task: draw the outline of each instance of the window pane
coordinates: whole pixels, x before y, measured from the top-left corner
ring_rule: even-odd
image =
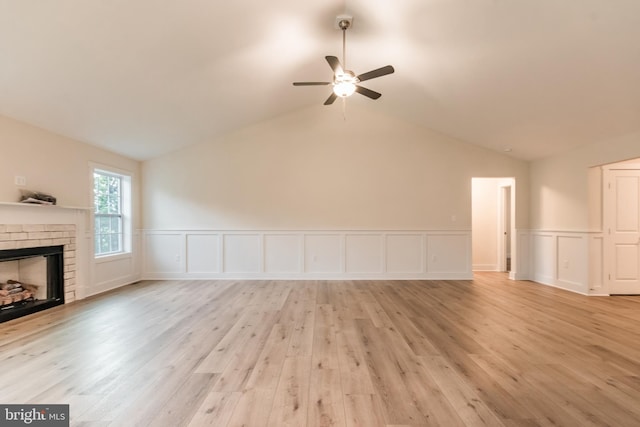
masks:
[[[99,235],[100,245],[100,253],[109,253],[110,251],[110,241],[109,236],[105,235]]]
[[[107,208],[108,204],[107,200],[108,196],[107,191],[108,186],[107,185],[108,180],[107,176],[96,173],[94,173],[94,197],[95,213],[108,213]]]
[[[120,214],[120,178],[114,177],[110,177],[108,183],[108,201],[109,199],[108,209],[109,213],[114,214]]]
[[[109,234],[111,231],[110,225],[109,218],[105,218],[103,217],[101,218],[100,219],[100,233],[103,234]]]
[[[120,251],[120,234],[113,234],[109,237],[111,237],[111,251],[114,252]]]
[[[122,181],[121,177],[103,174],[96,172],[94,174],[94,198],[95,212],[100,213],[119,214],[121,213]]]
[[[131,201],[123,201],[123,184],[128,177],[112,173],[94,170],[94,218],[95,254],[99,255],[122,252],[124,250],[123,237],[123,203],[129,204]]]
[[[120,225],[121,219],[118,217],[113,217],[109,220],[111,220],[110,229],[111,227],[111,232],[116,233],[120,233],[121,231]]]

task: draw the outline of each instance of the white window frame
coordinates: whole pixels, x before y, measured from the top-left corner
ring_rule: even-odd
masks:
[[[91,200],[92,204],[91,217],[91,226],[93,239],[92,246],[94,257],[97,261],[102,260],[110,260],[123,256],[127,257],[131,255],[132,247],[132,192],[131,188],[132,176],[131,172],[103,165],[95,164],[91,164]],[[96,237],[95,226],[96,221],[94,193],[95,189],[95,185],[94,174],[96,173],[115,176],[121,179],[120,198],[120,210],[122,233],[122,246],[120,251],[101,254],[97,254],[95,248]]]

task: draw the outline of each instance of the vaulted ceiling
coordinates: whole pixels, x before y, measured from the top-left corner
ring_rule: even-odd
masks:
[[[640,1],[636,0],[289,0],[220,2],[197,0],[72,0],[38,1],[0,0],[0,113],[47,129],[139,159],[147,159],[298,109],[322,104],[330,92],[328,87],[292,87],[293,80],[330,80],[332,74],[323,56],[341,56],[341,32],[335,28],[335,17],[345,12],[355,17],[347,36],[347,67],[359,73],[392,63],[397,72],[364,85],[384,94],[377,102],[358,95],[348,100],[349,108],[372,108],[473,143],[528,160],[543,157],[581,145],[640,131]]]

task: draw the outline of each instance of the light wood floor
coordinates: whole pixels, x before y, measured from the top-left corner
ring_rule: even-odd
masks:
[[[640,297],[585,297],[528,282],[509,282],[502,274],[476,274],[475,281],[186,281],[144,282],[108,294],[0,325],[0,403],[70,403],[72,425],[83,426],[367,426],[640,426]]]

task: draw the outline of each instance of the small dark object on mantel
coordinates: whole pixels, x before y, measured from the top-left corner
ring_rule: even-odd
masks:
[[[52,205],[56,205],[57,200],[54,196],[44,193],[25,190],[21,190],[22,194],[20,202],[23,203],[31,204]]]

